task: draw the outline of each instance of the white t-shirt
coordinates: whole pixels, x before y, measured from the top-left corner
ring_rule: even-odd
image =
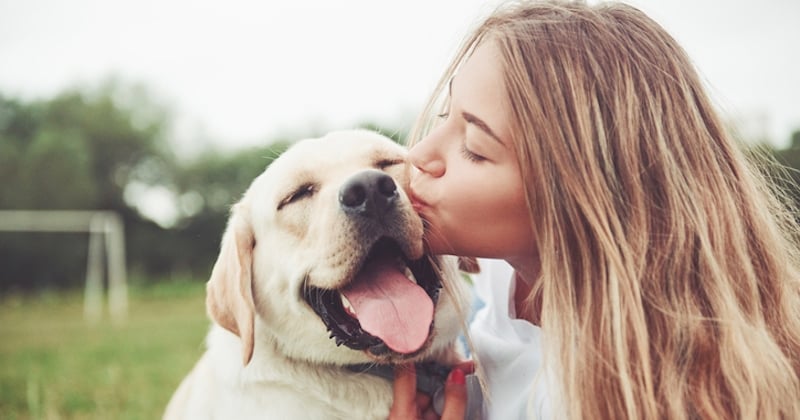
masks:
[[[536,379],[542,367],[542,329],[526,320],[516,319],[513,300],[514,293],[513,268],[503,260],[480,259],[481,272],[473,276],[476,297],[484,304],[477,311],[470,325],[470,335],[478,361],[486,373],[488,395],[484,396],[484,409],[483,418],[494,420],[535,419],[552,419],[551,399],[548,393],[547,376]]]

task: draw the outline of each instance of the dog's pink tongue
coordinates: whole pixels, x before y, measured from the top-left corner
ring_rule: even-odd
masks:
[[[423,289],[406,277],[389,259],[378,258],[369,262],[350,285],[342,291],[352,306],[363,330],[383,340],[388,347],[399,353],[411,353],[419,349],[427,339],[433,316],[433,302]]]

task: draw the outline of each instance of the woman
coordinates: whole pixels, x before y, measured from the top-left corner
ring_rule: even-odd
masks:
[[[412,182],[410,188],[418,210],[429,226],[428,244],[435,253],[504,259],[515,274],[478,279],[478,288],[490,297],[471,330],[479,367],[484,371],[489,395],[484,415],[490,418],[651,419],[800,419],[800,323],[798,226],[777,195],[723,126],[685,52],[660,26],[638,10],[622,4],[536,3],[501,7],[474,31],[443,77],[411,139]],[[392,418],[429,416],[428,399],[414,399],[414,371],[398,370]],[[463,417],[463,371],[451,374],[444,418]],[[525,387],[500,386],[525,375]],[[504,321],[513,331],[496,329]]]

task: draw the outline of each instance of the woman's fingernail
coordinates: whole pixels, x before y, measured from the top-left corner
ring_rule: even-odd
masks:
[[[464,385],[466,381],[465,379],[465,375],[464,371],[458,368],[455,368],[450,372],[448,380],[451,383],[460,385]]]

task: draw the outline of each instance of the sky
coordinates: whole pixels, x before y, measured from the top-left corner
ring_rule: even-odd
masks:
[[[188,152],[197,146],[212,145],[236,148],[260,144],[275,136],[349,127],[368,120],[395,128],[407,128],[468,29],[499,2],[494,0],[296,0],[292,1],[116,0],[0,0],[0,92],[25,99],[45,99],[71,86],[96,85],[110,77],[147,86],[154,100],[171,111],[173,122],[172,135],[179,150]],[[689,53],[726,118],[740,119],[744,134],[769,138],[779,145],[787,142],[791,132],[800,128],[800,0],[630,0],[667,29]]]

